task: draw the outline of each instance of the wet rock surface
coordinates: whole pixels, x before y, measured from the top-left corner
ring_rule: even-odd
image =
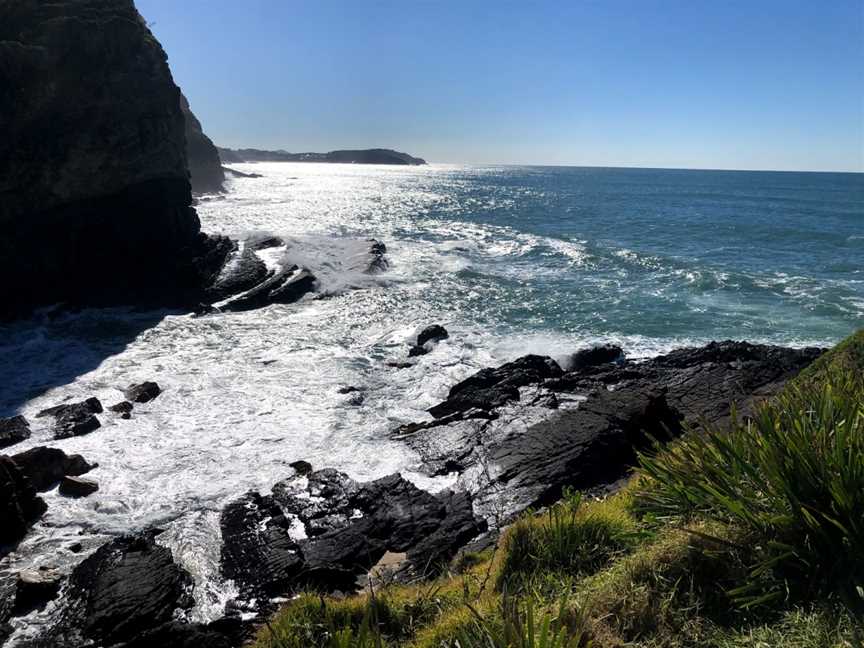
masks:
[[[99,465],[97,464],[90,464],[79,454],[67,455],[61,449],[39,446],[12,456],[12,459],[18,467],[23,475],[27,477],[34,488],[39,492],[51,489],[65,476],[81,476]]]
[[[154,399],[160,395],[162,391],[157,383],[150,381],[130,385],[124,392],[124,398],[132,403],[145,403]]]
[[[64,603],[64,608],[56,625],[45,632],[36,646],[79,646],[89,642],[109,646],[139,639],[144,634],[175,620],[192,606],[192,578],[187,572],[175,564],[170,549],[157,545],[151,532],[118,538],[104,545],[75,568],[70,577]]]
[[[729,423],[730,403],[736,403],[740,416],[747,416],[757,401],[775,394],[783,384],[821,354],[820,349],[795,349],[728,341],[680,350],[644,362],[624,361],[614,347],[577,353],[573,364],[579,368],[564,372],[550,359],[530,355],[494,369],[484,369],[453,387],[444,402],[429,409],[435,420],[403,425],[396,434],[421,454],[428,474],[460,473],[458,486],[475,493],[487,514],[493,506],[506,518],[528,507],[556,499],[564,487],[595,488],[614,483],[632,467],[636,451],[652,438],[667,438],[700,421],[722,426]]]
[[[131,414],[134,408],[133,402],[126,401],[122,401],[118,403],[109,407],[109,410],[120,415],[120,417],[127,420],[131,418]]]
[[[28,479],[12,459],[4,455],[0,455],[0,556],[5,555],[11,547],[18,543],[24,536],[31,525],[39,519],[47,510],[47,506],[43,500],[36,495],[36,490]]]
[[[29,438],[31,434],[29,423],[24,416],[19,415],[7,418],[0,418],[0,448],[4,448]]]
[[[66,476],[61,479],[58,490],[61,495],[74,498],[85,497],[98,491],[99,489],[98,484],[94,481],[78,477]]]
[[[87,434],[101,427],[101,423],[96,415],[104,410],[98,398],[92,397],[80,402],[60,405],[41,410],[36,418],[49,416],[54,418],[53,429],[54,438],[58,440]]]
[[[470,495],[446,492],[434,495],[420,489],[397,474],[366,483],[358,483],[336,470],[322,469],[303,477],[295,476],[274,485],[272,498],[251,493],[226,507],[222,516],[223,549],[222,558],[223,576],[234,578],[241,586],[241,596],[284,594],[303,586],[329,591],[355,589],[357,577],[370,569],[387,552],[407,553],[410,572],[416,575],[432,573],[448,561],[460,546],[486,529],[486,523],[474,515]],[[303,525],[307,538],[291,540],[289,517]]]
[[[30,569],[19,572],[16,578],[15,593],[15,604],[13,614],[17,616],[28,613],[33,610],[42,607],[57,596],[63,580],[62,574],[58,570],[45,567],[37,569]]]

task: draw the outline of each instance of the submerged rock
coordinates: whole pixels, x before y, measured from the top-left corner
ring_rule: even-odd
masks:
[[[39,446],[12,456],[12,459],[36,490],[41,492],[51,489],[65,476],[79,476],[88,472],[98,466],[98,464],[90,464],[80,454],[67,455],[61,449]]]
[[[66,476],[61,479],[59,487],[59,493],[64,496],[76,498],[85,497],[99,490],[98,484],[94,481],[72,476]]]
[[[422,347],[429,342],[437,342],[449,338],[449,333],[443,326],[435,324],[425,328],[417,335],[416,345]]]
[[[133,403],[145,403],[154,399],[160,395],[162,391],[157,383],[149,381],[130,385],[124,392],[124,397]]]
[[[0,418],[0,448],[4,448],[29,438],[31,434],[29,423],[24,416],[19,415],[9,418]]]
[[[116,404],[109,407],[108,409],[113,412],[119,414],[121,418],[126,419],[130,419],[134,407],[133,403],[124,400]]]
[[[22,539],[31,525],[45,513],[47,506],[43,500],[37,496],[35,488],[12,459],[7,456],[0,455],[0,545],[14,545]],[[6,553],[0,547],[0,555]]]

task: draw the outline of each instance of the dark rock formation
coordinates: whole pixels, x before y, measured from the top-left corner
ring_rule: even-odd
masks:
[[[404,165],[426,165],[425,160],[389,149],[340,150],[323,153],[290,153],[282,150],[270,151],[254,149],[235,149],[218,148],[219,154],[224,162],[254,162],[263,161],[309,162]]]
[[[124,400],[116,404],[109,407],[109,410],[118,414],[124,419],[130,419],[134,407],[133,403]]]
[[[221,515],[222,541],[221,562],[223,577],[234,580],[243,598],[252,598],[264,595],[276,595],[288,591],[292,582],[297,579],[303,566],[303,559],[296,544],[289,535],[289,524],[273,499],[251,492],[226,506]]]
[[[0,545],[13,545],[22,539],[31,525],[42,516],[47,509],[45,502],[36,495],[36,490],[12,459],[7,456],[0,455]],[[0,547],[0,556],[5,553]]]
[[[91,304],[125,303],[134,295],[137,303],[185,303],[199,288],[201,278],[195,260],[207,243],[199,237],[200,223],[191,204],[180,93],[173,81],[163,51],[130,0],[59,0],[55,2],[23,0],[0,4],[0,133],[0,227],[4,233],[0,240],[0,316],[14,316],[36,305],[61,301]]]
[[[18,573],[16,580],[14,615],[18,616],[26,614],[35,609],[43,607],[48,602],[54,599],[59,591],[63,578],[59,570],[43,567],[37,569],[24,570]]]
[[[447,400],[427,410],[436,418],[476,408],[483,410],[491,410],[513,400],[520,400],[519,387],[539,382],[547,378],[560,377],[563,372],[556,362],[550,358],[533,355],[529,355],[495,369],[485,368],[451,388]]]
[[[299,460],[289,464],[290,467],[295,470],[298,475],[304,476],[310,474],[313,470],[313,466],[308,462],[303,460]]]
[[[90,464],[80,455],[68,455],[60,449],[40,446],[12,456],[12,459],[23,474],[37,491],[51,490],[64,476],[79,476],[88,472],[99,465],[97,464]]]
[[[193,604],[191,593],[193,583],[190,575],[174,563],[170,550],[155,544],[152,533],[117,538],[104,545],[74,569],[65,596],[66,604],[58,623],[44,634],[41,645],[79,645],[87,641],[106,646],[138,640],[140,636],[175,620],[175,613],[188,610]]]
[[[196,193],[208,193],[219,192],[223,190],[224,175],[218,152],[212,141],[204,134],[201,124],[192,112],[187,99],[181,92],[180,97],[180,105],[184,118],[187,161],[189,171],[192,191]]]
[[[577,371],[585,368],[623,360],[624,356],[623,350],[619,346],[611,345],[602,345],[581,350],[570,356],[569,371]]]
[[[122,645],[122,648],[234,648],[243,644],[246,637],[246,629],[244,625],[239,619],[226,618],[207,624],[189,624],[176,621],[163,624],[139,635]]]
[[[59,487],[59,493],[64,496],[76,498],[85,497],[99,490],[98,484],[94,481],[72,476],[66,476],[61,479]]]
[[[126,400],[135,403],[145,403],[151,401],[160,395],[162,391],[157,383],[149,381],[130,385],[124,392],[124,396]]]
[[[29,438],[31,433],[28,421],[20,415],[8,418],[0,418],[0,448],[4,448]]]
[[[54,416],[53,434],[55,439],[60,439],[87,434],[99,428],[101,424],[95,414],[103,412],[103,408],[100,401],[95,396],[80,402],[60,405],[48,408],[37,413],[36,417]]]
[[[399,436],[420,453],[430,474],[461,472],[460,484],[489,506],[504,501],[508,515],[556,499],[565,485],[588,489],[615,483],[633,465],[636,450],[645,445],[650,437],[665,439],[702,420],[721,426],[728,423],[731,403],[736,403],[741,415],[747,415],[757,400],[774,395],[784,383],[820,355],[821,349],[793,349],[736,342],[720,342],[698,348],[684,349],[644,362],[619,361],[614,348],[580,356],[579,368],[563,373],[552,360],[530,355],[496,369],[484,369],[453,387],[447,400],[429,410],[437,420],[401,426]]]
[[[443,326],[437,325],[431,325],[420,332],[417,337],[416,344],[412,345],[409,351],[409,357],[413,357],[427,354],[431,349],[433,344],[441,340],[449,338],[449,334]]]
[[[260,178],[264,176],[262,174],[254,173],[246,173],[223,165],[222,168],[223,173],[238,178]]]
[[[372,567],[387,551],[407,553],[411,573],[420,575],[436,570],[448,561],[462,544],[486,530],[485,523],[474,515],[470,496],[448,492],[435,496],[419,489],[398,474],[360,485],[338,471],[325,469],[312,472],[304,482],[291,478],[274,485],[272,498],[250,493],[227,507],[222,516],[223,549],[222,558],[223,575],[236,580],[244,597],[285,593],[302,586],[328,590],[353,590],[358,576]],[[293,516],[305,526],[308,538],[296,542],[290,538],[285,514]]]
[[[211,302],[219,301],[233,295],[238,295],[253,288],[268,278],[268,272],[265,264],[255,253],[255,248],[247,244],[240,253],[235,249],[212,286],[206,290],[206,299]]]
[[[287,304],[295,302],[305,295],[314,291],[316,287],[317,280],[313,274],[307,270],[294,265],[284,269],[259,284],[254,288],[225,304],[221,309],[227,311],[246,311],[272,304]]]

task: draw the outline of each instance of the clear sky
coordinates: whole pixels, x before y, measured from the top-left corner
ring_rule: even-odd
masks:
[[[376,147],[394,148],[438,162],[864,171],[864,0],[551,0],[547,1],[397,0],[135,0],[165,49],[174,75],[207,132],[218,145],[306,151]]]

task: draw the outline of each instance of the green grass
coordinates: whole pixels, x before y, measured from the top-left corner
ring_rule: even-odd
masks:
[[[805,382],[790,385],[780,397],[759,407],[752,420],[738,424],[728,433],[717,430],[687,436],[671,448],[642,461],[643,486],[636,499],[636,507],[668,523],[698,519],[718,521],[740,530],[739,546],[751,553],[749,574],[729,593],[742,605],[757,605],[783,598],[809,600],[830,596],[838,597],[854,612],[864,614],[864,381],[862,375],[836,372],[832,367],[820,384]]]
[[[448,573],[421,585],[392,585],[374,593],[334,599],[305,593],[288,604],[259,631],[253,648],[703,648],[864,648],[861,642],[864,535],[864,330],[849,338],[788,384],[783,393],[730,431],[709,430],[689,435],[649,457],[625,489],[607,499],[587,501],[571,494],[545,512],[526,514],[504,533],[496,549],[463,556]]]

